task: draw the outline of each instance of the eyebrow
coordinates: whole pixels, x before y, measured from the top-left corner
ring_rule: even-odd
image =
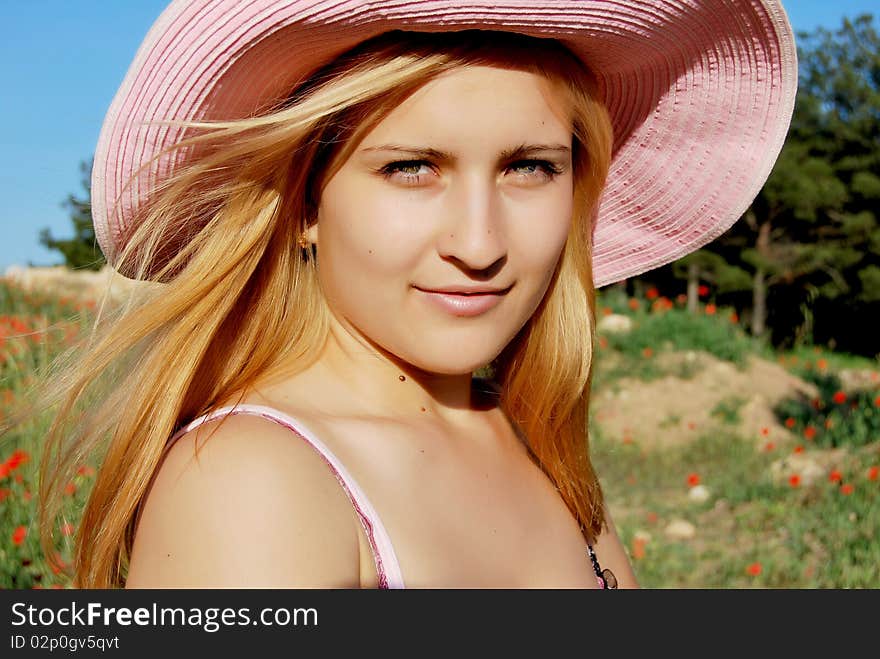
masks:
[[[362,152],[374,152],[383,151],[403,153],[419,158],[432,159],[442,161],[452,161],[456,158],[450,153],[432,148],[393,144],[385,144],[361,149]],[[516,147],[502,151],[499,157],[503,160],[509,160],[545,152],[556,152],[560,154],[567,154],[571,152],[571,147],[559,144],[523,144]]]

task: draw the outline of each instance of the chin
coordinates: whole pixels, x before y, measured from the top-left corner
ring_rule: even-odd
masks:
[[[453,352],[443,351],[446,353],[429,356],[422,354],[406,360],[412,365],[427,373],[452,376],[457,375],[469,375],[490,363],[500,352],[481,351],[463,355],[461,351]]]

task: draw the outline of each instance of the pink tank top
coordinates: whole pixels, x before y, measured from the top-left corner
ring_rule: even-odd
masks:
[[[176,432],[169,442],[169,446],[181,436],[206,422],[228,414],[232,415],[245,414],[259,416],[277,423],[290,430],[314,448],[321,456],[330,468],[352,503],[364,529],[372,551],[378,576],[378,588],[383,589],[401,589],[405,587],[400,567],[389,536],[377,512],[370,502],[365,493],[331,450],[300,421],[276,409],[267,406],[248,404],[239,404],[235,406],[224,407],[197,418]],[[588,546],[589,555],[594,567],[600,587],[605,588],[614,587],[609,577],[614,578],[607,569],[602,572],[591,546]]]

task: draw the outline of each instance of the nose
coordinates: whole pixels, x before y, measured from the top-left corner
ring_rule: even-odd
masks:
[[[438,248],[441,257],[454,262],[463,269],[475,271],[486,271],[502,265],[507,253],[507,248],[502,205],[494,181],[487,182],[485,178],[475,176],[467,180],[460,180],[459,185],[450,187],[448,191],[448,205],[445,210],[446,220],[440,228]]]

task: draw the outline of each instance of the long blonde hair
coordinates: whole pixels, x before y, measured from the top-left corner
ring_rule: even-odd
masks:
[[[587,423],[594,325],[591,244],[592,217],[610,164],[612,139],[610,123],[588,70],[560,43],[510,34],[472,30],[454,33],[389,33],[362,44],[312,76],[285,101],[251,119],[191,125],[194,135],[180,144],[196,154],[154,193],[117,259],[116,268],[134,277],[154,281],[117,308],[100,314],[81,350],[59,367],[40,399],[55,414],[46,438],[40,478],[40,524],[44,551],[52,547],[55,520],[61,505],[61,488],[84,455],[99,455],[102,462],[78,529],[74,553],[74,585],[88,589],[124,586],[138,512],[171,435],[185,423],[245,391],[258,382],[306,368],[316,359],[328,333],[329,313],[318,283],[314,254],[298,247],[297,237],[314,219],[322,187],[371,128],[424,83],[456,67],[476,64],[509,66],[542,75],[568,98],[574,117],[575,210],[570,234],[545,299],[514,340],[492,364],[503,410],[526,438],[535,460],[554,483],[590,542],[603,528],[602,492],[588,455]]]

